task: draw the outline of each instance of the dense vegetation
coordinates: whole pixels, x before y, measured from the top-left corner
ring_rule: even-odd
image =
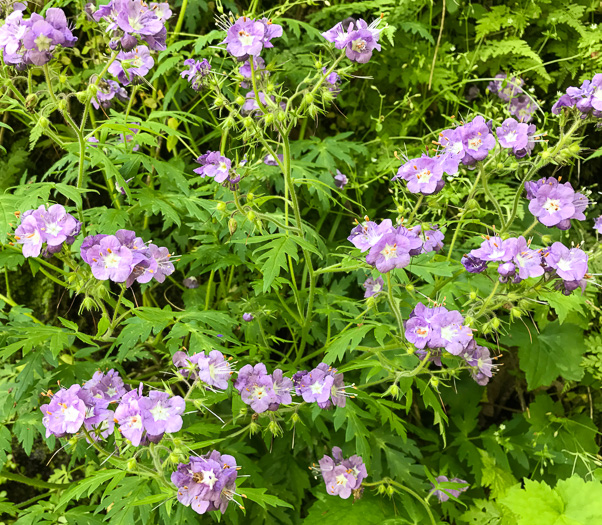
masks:
[[[602,207],[598,205],[602,103],[602,7],[599,1],[540,0],[478,3],[416,0],[237,2],[178,0],[173,4],[115,0],[106,5],[60,0],[45,4],[0,3],[0,242],[0,360],[0,518],[5,524],[300,523],[532,525],[602,524],[602,462],[600,454],[602,351],[600,295]]]

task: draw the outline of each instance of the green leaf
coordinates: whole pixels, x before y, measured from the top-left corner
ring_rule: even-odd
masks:
[[[382,525],[385,520],[393,517],[390,508],[390,503],[367,495],[358,501],[353,503],[352,497],[346,500],[336,497],[320,494],[318,499],[309,509],[307,516],[303,520],[303,525],[324,525],[328,524],[361,525]]]
[[[296,243],[292,240],[290,236],[284,235],[279,238],[272,241],[262,246],[255,250],[253,255],[257,257],[256,261],[261,265],[261,271],[263,275],[263,292],[266,293],[270,288],[275,279],[279,276],[281,269],[287,268],[287,254],[298,262]],[[260,251],[261,255],[257,256]]]
[[[553,308],[557,315],[560,324],[564,323],[569,313],[575,313],[583,315],[582,305],[585,305],[586,297],[578,293],[574,293],[568,296],[566,296],[559,292],[554,292],[544,292],[539,294],[539,298],[545,300]]]
[[[293,509],[294,507],[290,504],[273,495],[265,494],[267,489],[263,488],[253,488],[241,487],[240,490],[248,499],[257,503],[263,508],[267,508],[268,505],[274,507],[287,507]]]
[[[518,518],[518,525],[602,525],[602,484],[597,481],[586,482],[576,475],[568,479],[559,481],[554,490],[544,482],[538,482],[526,479],[524,489],[518,485],[514,486],[500,502],[511,510]]]
[[[125,472],[118,469],[110,469],[106,470],[101,470],[94,473],[80,482],[75,486],[66,491],[62,496],[57,505],[58,509],[73,499],[79,500],[83,495],[89,496],[98,489],[101,485],[110,480],[113,480],[117,478],[120,480],[124,478],[126,474]]]
[[[502,338],[501,342],[509,346],[519,346],[519,366],[525,373],[529,389],[533,390],[540,386],[548,386],[559,376],[572,380],[580,380],[584,374],[584,370],[580,365],[585,349],[582,330],[578,326],[566,323],[561,326],[559,320],[546,325],[539,335],[532,324],[522,326],[517,324],[513,328],[512,332]]]
[[[5,426],[1,426],[0,429],[0,470],[2,469],[7,460],[7,456],[6,452],[11,451],[11,434],[9,430]]]
[[[364,338],[374,327],[374,325],[365,325],[352,328],[338,336],[326,349],[326,353],[324,359],[324,363],[331,364],[338,360],[342,360],[346,352],[351,352],[359,345]]]

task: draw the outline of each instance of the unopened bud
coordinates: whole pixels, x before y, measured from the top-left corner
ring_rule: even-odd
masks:
[[[233,117],[232,116],[228,116],[223,122],[224,127],[227,129],[234,127],[235,123],[235,121]]]
[[[265,89],[265,92],[269,94],[275,90],[275,86],[272,82],[268,83]]]
[[[290,420],[291,420],[293,424],[295,424],[301,421],[301,419],[297,412],[295,412],[291,415]]]
[[[127,462],[127,469],[128,471],[132,471],[136,469],[137,465],[137,462],[135,458],[130,458]]]
[[[72,436],[68,441],[69,445],[72,447],[76,446],[78,442],[78,440],[77,436]]]
[[[390,485],[389,484],[386,488],[386,494],[390,497],[392,497],[394,495],[395,491],[394,487]]]
[[[307,109],[309,115],[313,118],[314,118],[317,116],[318,112],[318,107],[314,104],[310,104]]]
[[[401,205],[398,205],[397,208],[397,213],[401,215],[405,213],[405,207]]]
[[[386,490],[386,486],[383,484],[382,484],[378,486],[377,491],[380,494],[385,494]]]
[[[219,202],[217,205],[217,210],[221,212],[225,212],[227,207],[225,203],[223,202]]]
[[[286,114],[284,112],[280,111],[277,115],[277,119],[281,122],[283,122],[286,118]]]
[[[314,97],[311,93],[307,93],[304,98],[306,103],[309,104],[313,103],[314,99]]]
[[[264,120],[267,125],[271,125],[274,121],[274,116],[272,113],[268,113],[264,116]]]
[[[42,116],[38,119],[38,124],[41,128],[45,129],[47,128],[49,124],[49,120],[46,117]]]
[[[138,43],[137,38],[131,35],[126,33],[121,39],[120,42],[122,49],[127,52],[130,51],[135,48]]]
[[[570,153],[577,155],[581,150],[581,148],[579,144],[577,143],[573,143],[575,144],[571,144],[568,149],[569,149]]]
[[[29,111],[33,111],[33,110],[37,104],[38,100],[38,98],[35,94],[31,93],[33,94],[28,95],[25,101],[25,105],[27,110]]]
[[[175,464],[176,464],[180,462],[180,457],[178,453],[172,452],[169,456],[168,460],[172,463]]]
[[[499,169],[503,169],[504,167],[504,163],[500,162],[497,163],[497,168]]]
[[[222,107],[225,103],[224,99],[220,97],[216,97],[214,101],[215,106],[218,107]]]
[[[61,73],[58,78],[58,80],[60,84],[65,84],[67,81],[68,76],[63,73]]]
[[[253,221],[256,217],[255,211],[251,210],[246,214],[247,218],[249,221]]]
[[[89,99],[89,95],[87,90],[85,91],[81,91],[76,93],[76,97],[80,103],[85,104]]]
[[[61,112],[65,112],[67,109],[67,100],[65,99],[59,99],[57,103],[57,109]]]
[[[474,210],[478,208],[479,206],[478,202],[474,199],[471,199],[466,202],[465,207],[466,210]]]
[[[94,84],[89,84],[87,88],[87,91],[88,95],[91,99],[95,97],[98,91],[98,86],[97,86]]]
[[[498,330],[501,324],[501,322],[499,318],[495,317],[491,320],[491,325],[493,329]]]
[[[250,192],[246,195],[246,198],[248,202],[252,202],[254,199],[254,193]]]
[[[282,429],[278,423],[276,421],[272,420],[268,425],[268,429],[272,434],[274,437],[278,437],[282,435],[283,433]]]
[[[316,61],[314,65],[316,69],[322,69],[323,65],[322,65],[321,61],[317,60]]]
[[[542,243],[546,245],[548,245],[552,243],[553,241],[552,237],[549,235],[543,235],[541,238]]]
[[[232,217],[232,218],[229,219],[228,224],[228,228],[231,235],[232,235],[236,232],[237,228],[237,223],[236,219]]]
[[[253,124],[253,120],[251,117],[247,117],[243,119],[243,124],[245,128],[250,128]]]
[[[235,99],[235,102],[236,104],[241,106],[245,104],[246,100],[246,98],[240,95]]]
[[[550,157],[550,153],[549,150],[544,150],[539,153],[542,158],[542,159],[546,160]]]
[[[478,295],[476,291],[471,291],[469,294],[469,299],[473,301],[477,299]]]
[[[523,314],[522,310],[520,308],[514,307],[512,309],[511,307],[510,314],[511,318],[514,319],[521,318]]]
[[[436,377],[431,377],[430,382],[431,385],[436,389],[439,384],[439,379]]]
[[[249,431],[250,435],[253,435],[261,430],[261,426],[255,421],[251,421],[248,428],[249,428]]]
[[[406,285],[406,290],[411,293],[415,290],[415,288],[413,284],[410,283]]]
[[[464,323],[463,324],[470,327],[474,325],[475,320],[474,318],[470,316],[466,316],[464,319]]]
[[[390,396],[394,398],[398,398],[400,390],[398,385],[397,384],[393,384],[384,392],[383,397],[388,396]]]

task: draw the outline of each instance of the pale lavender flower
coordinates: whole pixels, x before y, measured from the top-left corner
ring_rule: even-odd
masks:
[[[106,109],[111,107],[114,98],[123,101],[128,101],[128,96],[127,91],[115,81],[111,80],[104,80],[99,83],[97,94],[91,100],[92,105],[97,109],[101,108]]]
[[[594,229],[598,232],[596,233],[602,234],[602,216],[596,218],[594,224]]]
[[[334,384],[334,375],[320,368],[316,368],[305,374],[300,378],[295,378],[298,385],[296,388],[297,394],[302,396],[305,402],[316,402],[325,405],[330,401],[331,391]]]
[[[587,198],[583,195],[574,191],[570,182],[560,183],[554,178],[542,179],[534,183],[525,184],[527,191],[527,197],[530,198],[529,211],[544,225],[548,227],[555,226],[562,230],[570,229],[571,225],[571,219],[586,220],[583,212],[588,204]]]
[[[273,383],[274,401],[270,404],[269,409],[271,411],[277,410],[281,404],[286,405],[290,405],[292,402],[291,392],[293,388],[293,383],[291,379],[283,376],[282,370],[276,369],[272,374]]]
[[[463,126],[452,129],[446,129],[439,134],[439,144],[443,150],[443,155],[440,157],[439,162],[444,172],[449,175],[453,175],[457,173],[459,164],[466,155],[465,147],[463,142],[462,131]]]
[[[239,74],[244,78],[250,80],[252,79],[251,60],[253,60],[253,67],[255,74],[259,73],[261,77],[269,73],[265,69],[266,64],[264,59],[260,56],[254,56],[245,61],[238,69]],[[252,83],[243,81],[241,84],[241,87],[246,89],[251,87]]]
[[[254,316],[250,313],[243,313],[242,319],[246,322],[251,322],[254,318]]]
[[[444,187],[443,174],[443,165],[436,159],[424,155],[419,158],[411,159],[402,165],[392,180],[403,179],[408,183],[407,188],[412,193],[420,193],[424,195],[430,195],[438,193]]]
[[[334,43],[336,49],[344,49],[348,41],[349,35],[353,32],[354,28],[355,20],[349,18],[344,21],[338,23],[329,30],[322,33],[322,37],[326,39],[329,42]]]
[[[465,269],[470,273],[481,273],[487,269],[488,262],[480,259],[471,255],[466,255],[462,257],[461,262]]]
[[[273,389],[273,380],[272,376],[268,374],[265,366],[262,362],[253,366],[249,364],[239,370],[237,379],[234,386],[239,392],[244,403],[250,405],[253,410],[258,413],[266,412],[271,404],[277,402],[276,396]]]
[[[157,266],[153,276],[158,282],[163,283],[166,277],[172,274],[176,270],[173,264],[170,260],[171,255],[166,247],[159,247],[151,243],[148,246],[148,256],[155,261]]]
[[[145,429],[142,416],[142,410],[139,403],[142,398],[142,383],[138,388],[128,392],[122,397],[114,414],[115,423],[118,425],[118,430],[123,437],[131,442],[133,446],[139,446]]]
[[[226,38],[222,43],[227,43],[227,51],[235,57],[240,58],[259,55],[264,47],[264,39],[266,35],[266,26],[261,21],[257,21],[247,17],[240,18],[228,29]]]
[[[131,273],[134,262],[132,251],[122,245],[116,236],[109,235],[101,238],[97,244],[85,249],[85,257],[83,245],[81,251],[82,259],[88,259],[94,277],[100,280],[105,280],[109,279],[115,282],[125,282]]]
[[[202,351],[197,359],[198,369],[198,378],[209,386],[222,390],[228,389],[228,383],[233,372],[232,367],[228,359],[227,360],[221,351],[213,350],[205,357]]]
[[[540,108],[528,95],[521,95],[511,100],[509,110],[511,115],[515,116],[520,122],[526,123],[531,121],[534,113]]]
[[[264,158],[263,160],[264,164],[271,166],[278,166],[278,163],[271,154],[267,154]],[[283,154],[277,154],[277,157],[280,162],[283,162]]]
[[[17,243],[23,245],[22,252],[24,257],[35,257],[39,256],[44,242],[44,237],[42,232],[41,232],[35,217],[30,215],[23,217],[21,223],[15,231],[15,239]]]
[[[486,347],[477,345],[475,340],[473,339],[466,347],[461,355],[469,366],[474,367],[471,371],[472,378],[481,386],[486,386],[493,375],[493,370],[495,366],[492,360],[489,349]]]
[[[158,436],[166,432],[171,433],[178,432],[181,428],[183,423],[181,415],[185,412],[185,402],[183,398],[179,396],[170,396],[167,392],[151,391],[147,397],[142,397],[138,402],[141,410],[143,425],[149,435]]]
[[[551,247],[546,258],[546,262],[548,266],[556,270],[556,274],[565,281],[581,281],[585,276],[588,270],[588,255],[582,250],[578,248],[569,249],[560,242],[555,242]]]
[[[514,254],[512,259],[516,265],[520,279],[526,279],[532,277],[538,277],[544,274],[544,270],[541,264],[541,255],[537,251],[530,248],[528,243],[522,235],[516,239],[516,243],[513,250]]]
[[[101,371],[95,372],[92,378],[83,384],[83,389],[90,392],[95,398],[103,399],[109,402],[114,402],[119,400],[126,392],[123,380],[121,378],[118,372],[111,368],[106,374]]]
[[[513,243],[508,239],[504,241],[499,237],[496,236],[492,237],[487,236],[483,242],[480,248],[472,250],[469,255],[474,258],[484,261],[490,262],[491,261],[509,261],[513,255],[512,253]]]
[[[482,116],[477,116],[470,122],[460,128],[461,132],[465,155],[462,160],[464,164],[469,166],[485,159],[490,151],[494,148],[496,143],[495,139],[491,133],[489,128]]]
[[[460,493],[465,491],[470,487],[466,486],[467,487],[461,487],[457,489],[445,488],[447,489],[437,489],[432,491],[433,493],[441,503],[445,502],[449,500],[450,495],[456,498],[460,497]],[[450,480],[445,476],[438,476],[436,479],[437,483],[447,482],[451,482],[461,484],[467,484],[467,482],[458,478],[453,478]],[[431,484],[434,488],[436,486]]]
[[[352,491],[359,489],[363,480],[367,477],[367,471],[363,459],[359,456],[355,455],[348,458],[343,458],[341,449],[338,447],[333,447],[332,451],[334,459],[326,455],[319,461],[319,467],[313,467],[313,469],[321,474],[324,480],[326,487],[328,493],[346,499],[351,495]]]
[[[526,124],[517,122],[514,118],[507,118],[502,124],[502,126],[497,128],[496,132],[500,145],[504,148],[511,148],[514,152],[523,149],[527,146],[529,140],[528,131],[529,126]]]
[[[238,473],[236,461],[234,457],[214,451],[200,457],[191,455],[189,464],[180,463],[176,471],[171,474],[171,482],[177,487],[177,498],[179,502],[200,514],[215,510],[219,510],[223,514],[235,493],[236,487],[235,483]]]
[[[353,229],[348,239],[354,246],[364,252],[368,250],[378,243],[383,236],[394,231],[391,219],[384,219],[380,224],[370,221],[366,217],[366,221]]]
[[[369,277],[362,285],[365,289],[364,297],[366,298],[378,295],[382,291],[384,286],[384,282],[381,276],[376,279]]]
[[[340,86],[341,79],[339,75],[336,71],[331,71],[333,72],[329,73],[325,80],[325,84],[328,90],[332,94],[335,99],[341,91]],[[323,66],[322,71],[325,75],[329,69]]]
[[[143,45],[139,45],[129,52],[120,51],[116,59],[109,67],[108,72],[117,77],[120,83],[125,86],[129,84],[137,77],[144,77],[154,65],[154,59],[150,56],[150,52],[147,46]]]
[[[500,73],[495,76],[496,80],[491,81],[487,86],[489,91],[496,94],[501,99],[507,102],[509,102],[517,96],[523,93],[522,87],[525,83],[522,79],[514,77],[507,78],[506,73]]]
[[[195,289],[199,287],[199,283],[197,278],[193,276],[192,276],[185,278],[182,282],[182,283],[186,288],[191,289]]]
[[[57,437],[62,437],[68,434],[74,434],[80,429],[84,421],[86,412],[86,407],[84,402],[78,395],[81,389],[80,385],[74,385],[67,389],[60,389],[57,393],[52,396],[50,403],[42,405],[40,409],[44,415],[42,422],[46,429],[46,438],[53,434]]]
[[[390,271],[394,268],[404,268],[409,264],[411,256],[410,252],[415,249],[421,248],[423,242],[417,237],[414,239],[401,233],[394,231],[383,236],[370,250],[366,258],[367,263],[373,265],[382,273],[386,273]]]
[[[201,90],[204,86],[205,79],[209,74],[211,70],[211,66],[207,60],[197,61],[191,58],[184,61],[184,65],[189,67],[189,69],[181,72],[180,76],[188,80],[193,90],[197,91]]]
[[[114,412],[108,408],[111,402],[106,399],[95,397],[88,391],[83,389],[79,391],[78,396],[84,402],[86,409],[84,423],[84,427],[89,433],[92,440],[96,441],[100,439],[105,439],[114,432]]]
[[[381,47],[378,42],[380,34],[378,27],[381,19],[379,18],[368,25],[364,20],[360,19],[356,22],[355,29],[348,34],[345,48],[347,58],[353,62],[362,63],[367,63],[372,56],[374,50],[380,51]]]
[[[432,326],[436,332],[431,340],[431,344],[435,347],[443,348],[452,355],[459,355],[473,338],[471,329],[463,324],[464,320],[463,316],[457,311],[450,311],[448,312],[439,314],[432,319]]]
[[[228,158],[220,154],[220,151],[209,151],[205,154],[200,156],[195,161],[201,165],[201,167],[192,170],[203,178],[207,176],[214,178],[215,182],[222,183],[227,179],[232,166],[232,161]]]
[[[348,180],[347,176],[342,173],[337,169],[336,171],[336,175],[334,177],[335,185],[338,189],[342,189],[347,185],[348,181]]]

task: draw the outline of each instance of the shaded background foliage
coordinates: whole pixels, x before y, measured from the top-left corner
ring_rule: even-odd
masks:
[[[222,39],[212,20],[221,8],[240,13],[247,5],[189,0],[182,34],[160,54],[149,79],[154,89],[142,88],[130,111],[147,128],[134,137],[140,149],[107,156],[90,152],[88,190],[82,196],[92,231],[105,232],[127,227],[181,255],[172,282],[136,288],[127,300],[142,307],[112,339],[97,347],[89,336],[100,335],[98,310],[82,308],[82,296],[64,290],[45,275],[43,266],[3,246],[0,263],[6,278],[0,286],[6,305],[2,315],[0,391],[6,402],[0,408],[0,457],[5,501],[0,503],[7,523],[54,523],[62,514],[69,523],[125,522],[136,523],[198,522],[198,517],[183,507],[152,510],[157,503],[133,507],[128,504],[152,496],[153,488],[129,476],[101,502],[101,489],[67,506],[47,492],[93,473],[94,454],[81,443],[72,452],[53,455],[54,439],[44,440],[39,414],[40,392],[60,382],[67,385],[89,378],[97,368],[118,367],[131,385],[143,380],[160,385],[172,354],[183,345],[193,350],[224,348],[245,360],[267,360],[285,367],[329,355],[358,384],[377,383],[337,412],[300,411],[296,425],[290,418],[280,421],[285,433],[274,438],[263,421],[263,432],[228,442],[228,451],[240,459],[252,487],[265,488],[293,508],[250,503],[246,516],[230,510],[223,520],[228,523],[314,523],[344,519],[351,523],[419,523],[427,516],[412,495],[383,486],[391,493],[377,494],[367,488],[364,498],[354,504],[327,496],[306,468],[335,443],[367,459],[371,482],[388,476],[423,495],[431,489],[426,472],[466,478],[472,486],[459,503],[448,502],[436,508],[441,520],[451,523],[538,523],[524,513],[538,501],[570,501],[577,492],[600,498],[598,485],[580,486],[573,473],[591,482],[601,477],[599,454],[601,413],[602,343],[597,292],[591,285],[584,296],[543,293],[535,301],[523,299],[518,289],[492,317],[501,320],[499,332],[486,335],[488,346],[500,349],[499,372],[485,389],[471,382],[466,374],[438,383],[418,377],[399,382],[400,394],[392,397],[379,363],[382,357],[410,369],[413,358],[388,338],[395,324],[386,304],[367,314],[361,300],[366,270],[323,274],[305,356],[286,361],[295,335],[288,283],[278,267],[268,283],[266,261],[277,257],[279,247],[252,243],[260,235],[256,222],[239,214],[235,233],[228,231],[228,215],[217,211],[217,203],[231,200],[230,191],[192,178],[194,159],[184,142],[195,152],[218,148],[221,136],[211,98],[188,90],[179,73],[183,59],[208,57],[217,71],[232,66],[212,47]],[[500,70],[522,77],[542,108],[535,121],[553,143],[559,135],[548,111],[560,91],[600,72],[602,9],[599,2],[547,0],[484,3],[376,0],[364,2],[259,2],[258,7],[285,27],[284,43],[269,52],[268,68],[292,90],[325,51],[319,34],[350,15],[370,19],[382,12],[391,29],[383,38],[383,52],[348,74],[341,94],[325,115],[302,121],[293,134],[294,178],[306,181],[299,187],[305,221],[313,225],[322,268],[339,262],[349,250],[346,240],[355,218],[408,216],[416,199],[390,180],[400,164],[395,153],[416,156],[436,140],[437,131],[475,112],[502,121],[508,110],[485,87]],[[7,191],[0,200],[1,232],[9,231],[12,211],[33,208],[53,197],[58,203],[73,198],[64,186],[77,178],[77,150],[60,151],[36,126],[30,133],[27,114],[5,111],[1,120],[15,131],[0,127],[0,188]],[[65,54],[52,70],[59,84],[80,90],[104,61],[105,38],[85,16],[81,2],[58,2],[74,19],[80,41],[90,43]],[[259,163],[265,152],[232,140],[230,157],[248,155],[254,176],[243,179],[241,193],[253,193],[258,211],[276,216],[282,210],[266,197],[284,190],[279,170]],[[421,218],[442,224],[456,219],[467,201],[471,173],[465,170],[455,182],[425,201]],[[555,173],[598,194],[598,132],[582,139],[582,159],[561,168],[550,164],[541,176]],[[462,273],[438,290],[452,306],[470,309],[470,291],[487,297],[492,284],[484,277],[470,279]],[[440,260],[409,267],[402,280],[429,295],[435,279],[451,278],[460,266]],[[490,188],[503,209],[509,209],[520,186],[515,164],[508,161]],[[227,436],[207,413],[186,432],[206,447]],[[569,239],[591,246],[597,242],[589,224],[575,224]],[[404,318],[421,297],[412,286],[399,289]],[[473,216],[487,223],[494,221],[490,204],[481,193]],[[210,400],[236,420],[242,405],[225,397]],[[338,168],[351,178],[344,197],[334,190],[332,176]],[[483,231],[476,226],[461,237],[461,248],[472,249]],[[534,234],[567,240],[570,234],[538,227]],[[114,182],[133,178],[128,197],[114,191]],[[33,77],[40,91],[34,104],[41,108],[45,99],[43,75]],[[183,277],[197,276],[200,287],[191,291],[180,286]],[[520,209],[516,230],[525,230],[532,220]],[[57,113],[50,118],[65,137],[71,134]],[[550,485],[526,485],[522,492],[514,485],[523,478]],[[245,311],[253,311],[258,322],[240,325]],[[590,273],[600,272],[600,261],[591,259]],[[38,485],[20,483],[19,475],[38,480]],[[521,318],[509,319],[513,307],[521,308]],[[304,279],[298,257],[294,266],[299,280]],[[105,297],[101,285],[87,297]],[[114,122],[124,122],[118,111],[110,110]],[[602,212],[597,205],[587,212],[591,218]],[[45,324],[34,327],[31,315]]]

